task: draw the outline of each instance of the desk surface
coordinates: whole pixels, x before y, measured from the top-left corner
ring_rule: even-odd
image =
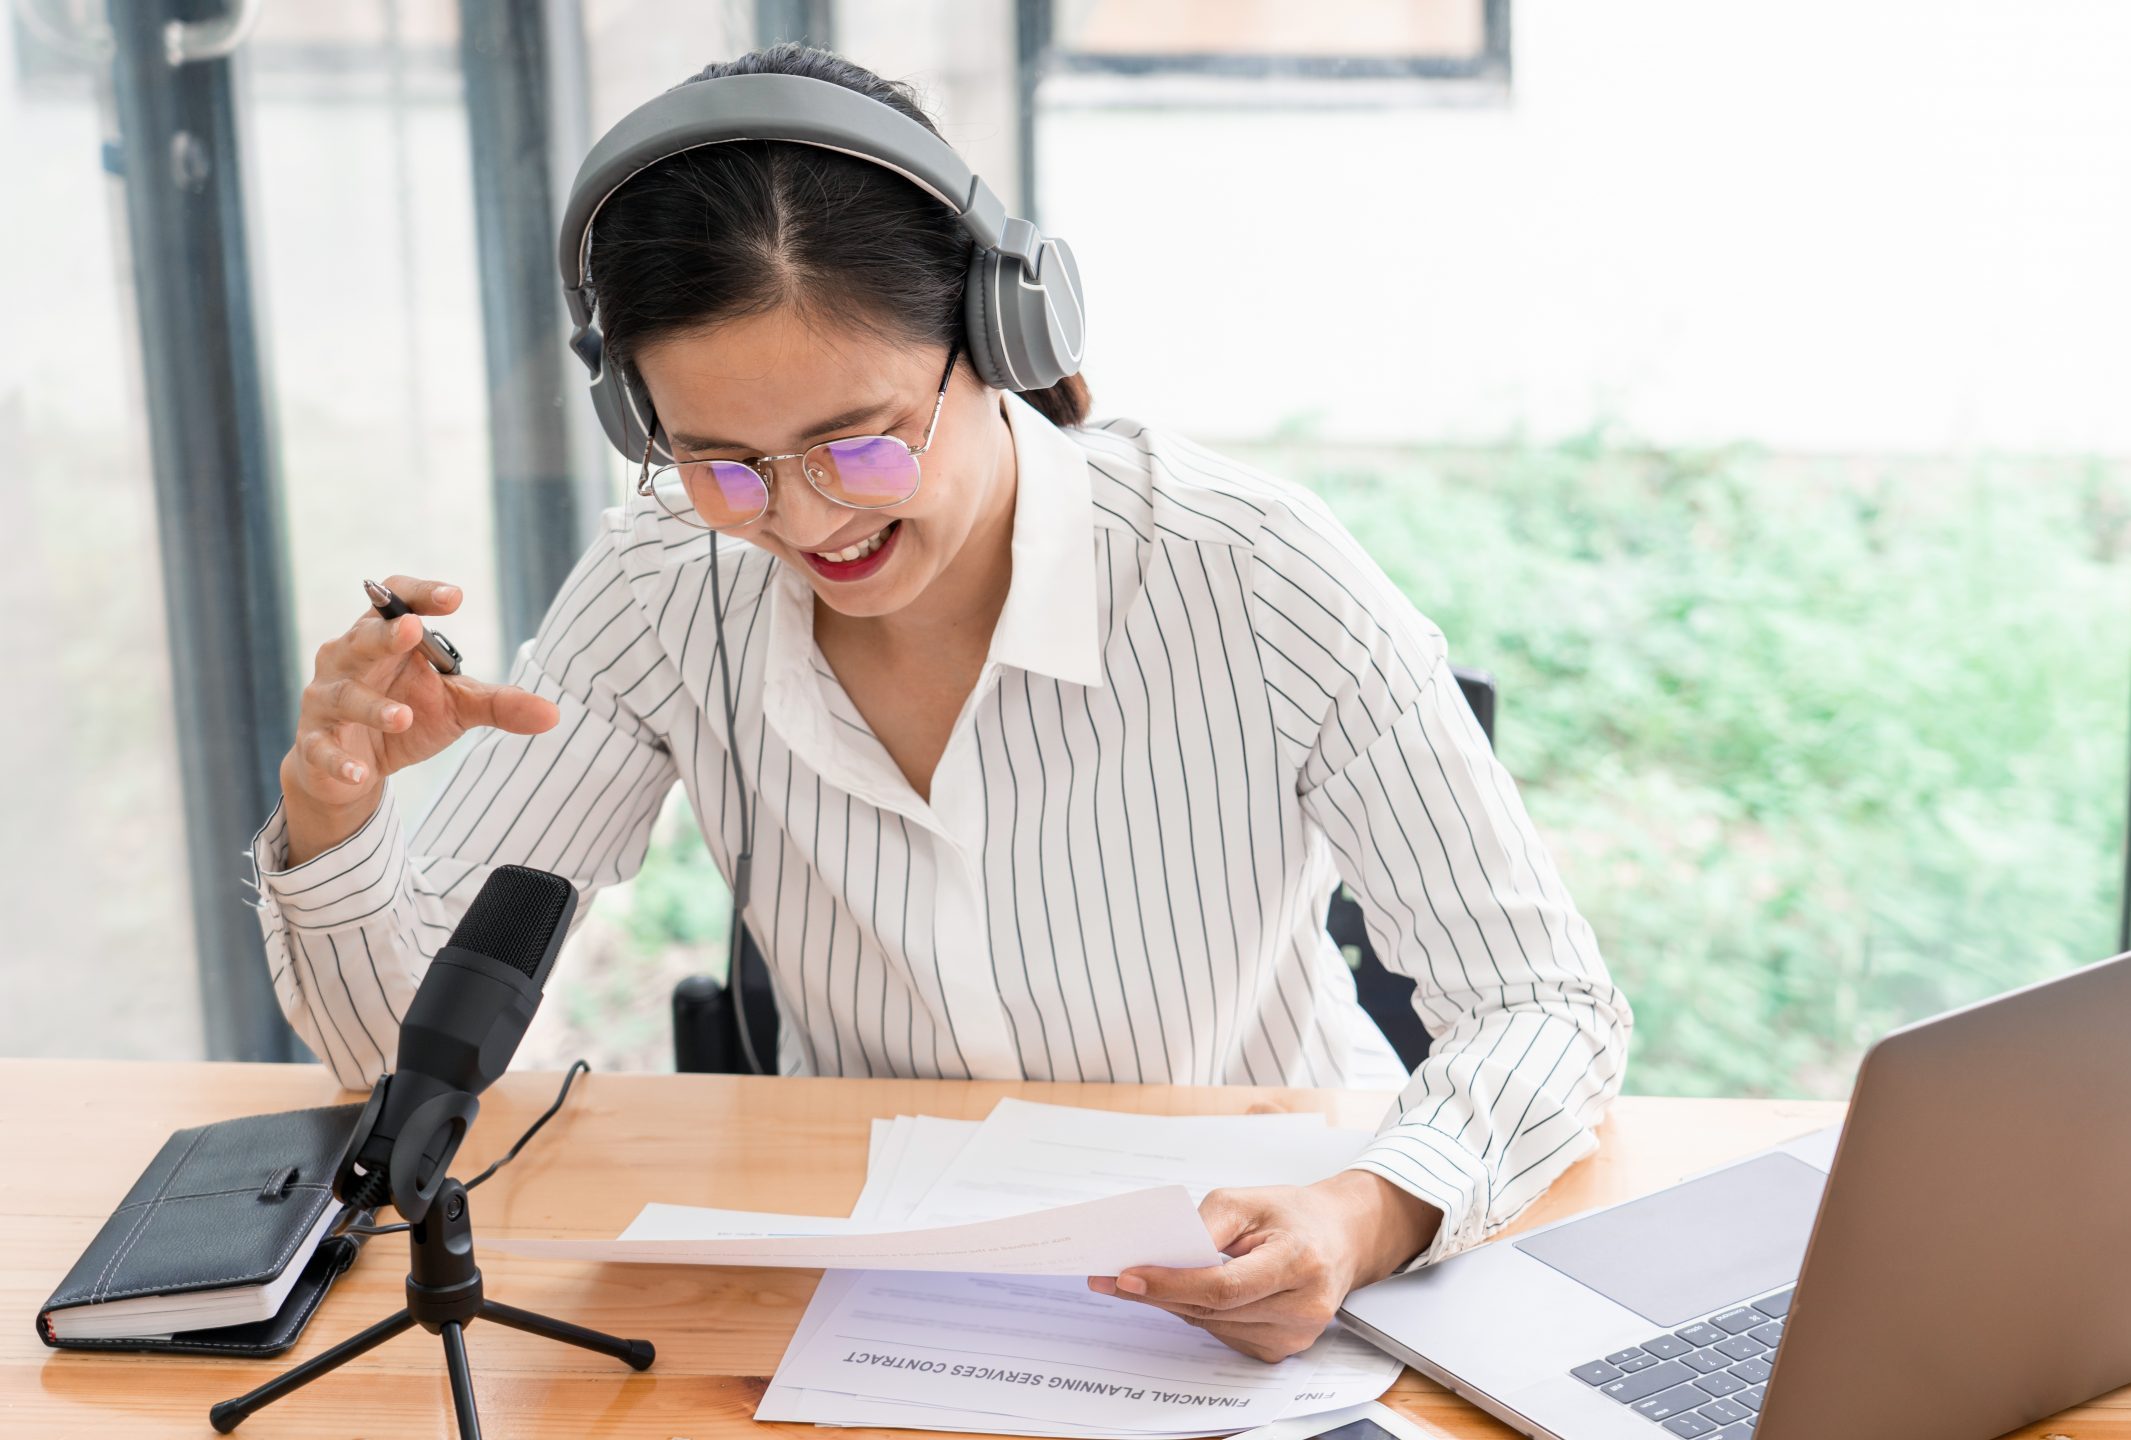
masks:
[[[52,1352],[33,1335],[34,1312],[171,1130],[226,1117],[349,1100],[320,1066],[0,1060],[0,1310],[0,1432],[28,1437],[213,1436],[206,1411],[400,1307],[407,1255],[401,1236],[377,1237],[331,1293],[296,1348],[267,1361]],[[1001,1095],[1145,1113],[1240,1113],[1259,1100],[1326,1112],[1331,1123],[1373,1128],[1386,1096],[1332,1091],[593,1074],[579,1078],[567,1105],[514,1162],[472,1195],[476,1234],[616,1235],[646,1201],[844,1215],[862,1187],[869,1120],[907,1112],[980,1119]],[[483,1256],[488,1294],[504,1302],[656,1343],[658,1362],[646,1374],[489,1323],[466,1332],[485,1431],[522,1440],[620,1436],[691,1440],[723,1435],[820,1434],[811,1426],[756,1426],[749,1417],[816,1283],[815,1272],[570,1264]],[[1834,1121],[1842,1107],[1826,1103],[1627,1098],[1615,1106],[1598,1153],[1573,1169],[1521,1219],[1524,1227],[1641,1192]],[[440,1342],[415,1329],[256,1414],[235,1433],[260,1439],[453,1436]],[[511,1073],[488,1093],[456,1170],[469,1177],[497,1156],[553,1098],[558,1074]],[[1513,1433],[1408,1370],[1387,1399],[1435,1436],[1510,1437]],[[2131,1440],[2131,1389],[2018,1433],[2023,1440]]]

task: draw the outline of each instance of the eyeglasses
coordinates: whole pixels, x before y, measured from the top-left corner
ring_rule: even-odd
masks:
[[[950,349],[924,442],[914,449],[897,437],[885,435],[854,436],[817,443],[803,452],[758,456],[748,460],[692,460],[652,466],[653,440],[648,439],[636,493],[654,498],[667,513],[688,524],[712,530],[743,526],[761,517],[768,508],[775,461],[797,458],[807,482],[827,500],[848,508],[867,510],[897,506],[916,496],[922,479],[919,459],[931,446],[960,346],[959,337]]]

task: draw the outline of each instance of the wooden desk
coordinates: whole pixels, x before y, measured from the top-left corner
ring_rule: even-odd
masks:
[[[240,1115],[348,1100],[321,1067],[0,1060],[0,1307],[0,1434],[39,1440],[213,1435],[206,1411],[400,1307],[407,1254],[402,1236],[378,1237],[336,1286],[294,1349],[267,1361],[53,1352],[34,1337],[34,1313],[164,1139],[175,1128]],[[980,1119],[1001,1095],[1138,1112],[1240,1113],[1258,1100],[1326,1112],[1332,1123],[1373,1128],[1386,1096],[1324,1091],[588,1074],[576,1082],[567,1105],[518,1158],[472,1196],[477,1233],[615,1235],[647,1200],[748,1209],[846,1214],[863,1184],[868,1121],[905,1112]],[[491,1254],[482,1260],[489,1294],[503,1301],[657,1344],[658,1362],[646,1373],[488,1323],[466,1332],[485,1432],[499,1440],[585,1440],[590,1437],[702,1440],[716,1435],[821,1434],[811,1426],[756,1426],[749,1417],[817,1281],[814,1272],[558,1264]],[[1836,1120],[1836,1104],[1627,1098],[1614,1109],[1600,1151],[1570,1172],[1527,1214],[1526,1225],[1639,1193]],[[259,1440],[454,1436],[440,1342],[416,1329],[256,1414],[235,1433]],[[558,1074],[514,1073],[490,1090],[456,1170],[469,1177],[500,1153],[554,1096]],[[1513,1433],[1408,1370],[1388,1399],[1435,1435],[1506,1438]],[[2024,1440],[2131,1440],[2131,1391],[2019,1433]]]

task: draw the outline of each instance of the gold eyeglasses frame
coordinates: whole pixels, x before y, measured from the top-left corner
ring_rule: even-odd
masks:
[[[771,505],[776,478],[774,462],[787,459],[801,460],[801,473],[811,487],[830,503],[856,510],[879,510],[906,504],[922,490],[923,465],[916,465],[916,481],[907,495],[876,505],[857,504],[825,491],[816,476],[828,473],[807,457],[829,445],[855,440],[889,440],[903,447],[915,463],[931,449],[947,391],[960,354],[961,342],[959,335],[951,346],[922,444],[913,448],[897,436],[877,434],[844,436],[820,441],[801,452],[761,455],[742,460],[688,460],[652,465],[657,434],[648,434],[636,494],[654,500],[664,512],[687,524],[714,531],[740,529],[761,519]],[[655,477],[670,473],[679,478],[685,466],[739,463],[753,470],[763,483],[763,506],[748,518],[712,525],[690,498],[687,515],[679,513],[659,495]],[[692,494],[684,477],[679,480],[684,494]]]

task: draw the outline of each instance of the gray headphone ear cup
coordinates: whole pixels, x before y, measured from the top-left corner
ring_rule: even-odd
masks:
[[[648,426],[655,427],[657,423],[648,394],[639,386],[631,385],[606,351],[598,327],[587,325],[573,345],[581,357],[589,355],[598,363],[587,384],[595,414],[611,443],[634,462],[643,461]],[[671,459],[662,449],[653,460]]]
[[[617,377],[609,372],[590,380],[589,389],[595,414],[611,443],[625,455],[632,453],[641,458],[644,440],[640,428],[634,423]]]
[[[1043,284],[1029,283],[1019,259],[990,250],[980,251],[972,263],[965,299],[965,321],[974,360],[989,384],[1019,392],[1043,389],[1078,371],[1085,335],[1077,268],[1069,248],[1062,241],[1043,241]]]
[[[1007,390],[1019,389],[999,359],[1001,342],[997,317],[991,307],[992,279],[999,258],[996,252],[979,245],[973,252],[965,283],[964,298],[965,343],[973,368],[987,386]]]
[[[1040,268],[1045,278],[1040,290],[1021,291],[1027,301],[1022,337],[1034,363],[1041,364],[1055,381],[1080,371],[1085,342],[1085,320],[1083,294],[1077,263],[1069,246],[1063,240],[1045,239]]]

